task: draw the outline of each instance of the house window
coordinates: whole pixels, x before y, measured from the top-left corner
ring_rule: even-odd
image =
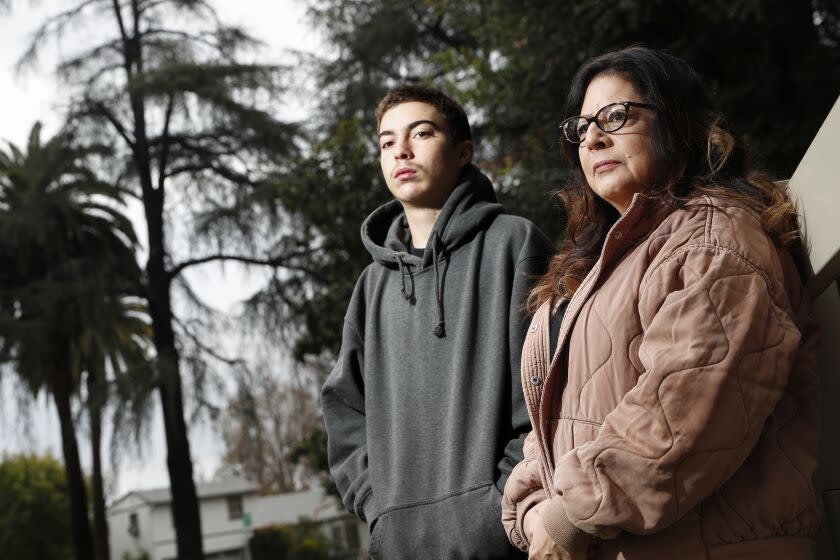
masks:
[[[137,513],[130,513],[128,523],[128,533],[135,538],[139,537],[140,531],[138,518]]]
[[[345,539],[343,533],[342,527],[337,524],[332,524],[331,529],[332,545],[334,549],[340,550],[344,548],[345,543]]]
[[[242,496],[227,496],[227,505],[229,520],[235,520],[242,519],[243,515],[243,511]]]
[[[354,551],[354,552],[359,550],[361,545],[360,544],[358,531],[359,531],[358,525],[356,520],[353,518],[345,521],[345,526],[346,542],[348,550]]]

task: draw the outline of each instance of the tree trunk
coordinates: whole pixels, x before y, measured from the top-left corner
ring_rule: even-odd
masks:
[[[73,535],[73,543],[76,560],[90,560],[93,556],[93,548],[91,530],[88,515],[88,503],[83,475],[81,467],[71,409],[71,381],[67,372],[59,372],[52,385],[52,393],[59,417],[61,432],[64,463],[70,499],[71,523]]]
[[[140,181],[148,234],[149,256],[146,267],[148,279],[148,300],[154,335],[153,339],[157,354],[158,384],[164,421],[173,516],[176,534],[176,555],[179,560],[203,560],[203,545],[199,505],[193,477],[192,464],[187,429],[183,413],[183,397],[178,354],[173,327],[173,317],[170,295],[171,282],[165,263],[166,248],[164,226],[164,207],[165,191],[163,177],[159,177],[158,188],[154,188],[152,176],[152,161],[148,141],[145,99],[142,89],[129,87],[128,92],[133,120],[132,129],[134,140],[131,146],[134,165]],[[114,13],[120,27],[126,76],[129,86],[135,81],[142,80],[144,72],[144,56],[141,32],[139,0],[132,0],[130,4],[133,16],[131,32],[124,24],[120,3],[114,0]],[[165,161],[160,161],[158,167],[161,173],[165,168]]]
[[[182,560],[203,560],[203,545],[199,505],[194,480],[187,428],[183,411],[184,407],[179,358],[175,340],[170,292],[171,283],[164,259],[166,253],[164,230],[164,190],[162,185],[157,189],[152,188],[151,165],[146,137],[144,113],[141,100],[135,95],[133,106],[135,118],[135,133],[137,145],[134,156],[142,188],[149,243],[149,256],[146,267],[148,279],[148,299],[154,334],[153,338],[157,354],[158,385],[163,415],[174,523],[176,531],[177,559]]]
[[[158,357],[159,388],[167,447],[167,463],[169,472],[172,498],[173,517],[177,535],[177,559],[182,560],[203,560],[203,546],[200,514],[196,489],[194,483],[189,441],[183,411],[183,397],[178,354],[175,344],[167,278],[165,288],[160,286],[161,268],[154,264],[151,258],[147,270],[150,281],[150,307],[154,330],[154,339]]]
[[[94,523],[94,544],[96,560],[110,560],[108,525],[105,504],[101,454],[101,437],[102,411],[105,399],[104,381],[101,377],[104,371],[100,372],[94,367],[90,367],[88,373],[88,386],[89,412],[91,428],[92,464],[92,484]]]
[[[184,405],[178,353],[175,342],[170,294],[170,283],[162,256],[165,252],[163,241],[163,206],[161,193],[151,188],[151,183],[148,158],[136,158],[141,177],[148,229],[150,254],[146,268],[149,281],[147,295],[154,334],[153,340],[157,354],[158,386],[163,415],[167,450],[167,461],[176,538],[177,559],[182,560],[204,560],[200,513],[194,480],[187,428],[183,413]]]

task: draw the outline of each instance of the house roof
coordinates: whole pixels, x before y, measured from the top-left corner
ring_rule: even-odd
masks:
[[[231,495],[241,495],[257,493],[260,487],[256,484],[242,478],[230,478],[217,481],[197,483],[196,489],[199,500]],[[150,505],[166,504],[171,502],[171,493],[169,487],[130,491],[112,503],[111,508],[131,496],[135,496]]]

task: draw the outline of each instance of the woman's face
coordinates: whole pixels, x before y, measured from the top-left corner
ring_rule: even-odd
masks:
[[[655,160],[651,144],[652,123],[654,116],[653,109],[630,106],[624,126],[615,132],[605,133],[594,123],[590,124],[583,141],[579,146],[579,159],[588,184],[597,195],[612,205],[622,214],[627,209],[635,193],[643,191],[655,177]],[[646,102],[629,80],[617,73],[598,74],[590,83],[586,91],[580,114],[584,116],[592,116],[600,109],[609,104],[623,101]]]

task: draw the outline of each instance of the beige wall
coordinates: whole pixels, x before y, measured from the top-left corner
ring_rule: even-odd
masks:
[[[822,328],[822,344],[820,362],[823,423],[820,462],[816,482],[825,502],[827,512],[824,529],[818,544],[816,556],[817,560],[828,560],[840,557],[840,279],[840,173],[840,97],[835,104],[789,182],[789,187],[796,200],[801,214],[815,277],[809,288],[815,297],[815,315]]]
[[[809,244],[812,265],[817,273],[829,266],[840,250],[840,97],[835,104],[790,180],[789,185],[805,218],[804,222],[806,237]]]

